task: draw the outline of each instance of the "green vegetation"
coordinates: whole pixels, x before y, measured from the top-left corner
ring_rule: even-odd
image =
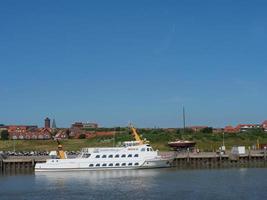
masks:
[[[4,130],[0,132],[0,136],[1,140],[8,140],[9,138],[9,134],[7,130]]]
[[[147,139],[154,148],[163,151],[169,151],[170,149],[167,144],[168,142],[176,139],[193,140],[197,142],[197,146],[200,150],[205,151],[215,151],[222,145],[223,137],[223,133],[210,133],[210,130],[207,130],[196,133],[186,130],[185,132],[175,129],[168,130],[164,129],[138,129],[138,131],[142,136],[142,137]],[[110,147],[118,144],[124,141],[128,141],[133,140],[129,130],[126,128],[116,128],[117,132],[115,137],[109,136],[102,136],[96,137],[92,139],[75,139],[63,140],[62,143],[65,150],[71,151],[75,151],[79,150],[84,147]],[[0,151],[5,151],[9,150],[12,151],[15,145],[16,151],[47,151],[54,150],[58,147],[56,141],[48,140],[19,140],[15,141],[9,140],[0,141]],[[261,130],[256,129],[249,132],[239,133],[225,133],[224,136],[225,140],[225,144],[228,149],[235,145],[242,145],[247,147],[257,144],[258,139],[260,143],[267,144],[267,133],[265,133]],[[106,129],[101,131],[107,131]]]
[[[79,137],[79,139],[85,139],[86,137],[86,135],[85,134],[81,134]]]

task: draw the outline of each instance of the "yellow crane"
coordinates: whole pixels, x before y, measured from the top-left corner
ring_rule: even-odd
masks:
[[[135,141],[139,142],[141,144],[148,143],[148,140],[147,142],[145,138],[143,141],[142,137],[137,133],[136,127],[135,129],[134,127],[131,123],[129,126],[130,130],[131,128],[132,136],[134,137]]]
[[[59,158],[60,159],[66,159],[66,154],[64,150],[63,151],[63,147],[60,143],[58,139],[57,141],[58,145],[57,155]]]

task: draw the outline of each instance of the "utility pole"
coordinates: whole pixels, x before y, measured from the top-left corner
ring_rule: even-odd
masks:
[[[114,148],[116,143],[115,142],[116,131],[116,127],[114,127],[113,140],[113,146]]]
[[[183,133],[185,134],[186,123],[185,118],[185,109],[183,105]]]
[[[15,139],[13,139],[13,152],[15,152]]]
[[[224,131],[223,133],[223,147],[225,146],[225,142],[224,135]]]

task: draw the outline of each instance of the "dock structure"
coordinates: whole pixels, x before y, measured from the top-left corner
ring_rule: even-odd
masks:
[[[266,152],[262,153],[250,153],[242,155],[234,155],[228,154],[222,155],[214,153],[186,153],[166,152],[161,154],[166,157],[170,156],[174,157],[174,162],[173,160],[172,166],[180,169],[214,168],[245,167],[243,168],[250,167],[267,167],[267,157]],[[39,156],[33,157],[22,156],[20,157],[9,157],[6,159],[0,159],[0,173],[7,172],[7,171],[26,170],[33,171],[36,163],[41,163],[45,162],[48,157],[46,156]]]
[[[13,157],[9,157],[11,158],[4,159],[0,159],[0,173],[2,173],[8,171],[25,170],[33,170],[36,163],[41,163],[46,161],[46,158],[44,157],[19,157],[17,158]]]
[[[266,154],[252,154],[250,153],[242,155],[232,155],[230,154],[222,155],[214,153],[203,153],[195,154],[191,153],[188,153],[184,154],[176,154],[174,159],[173,166],[179,168],[224,168],[235,167],[267,167],[267,163]]]

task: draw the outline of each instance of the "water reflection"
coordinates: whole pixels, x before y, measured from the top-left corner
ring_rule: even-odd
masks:
[[[66,200],[81,199],[129,199],[187,199],[191,200],[200,199],[206,200],[223,199],[267,199],[266,184],[267,186],[267,169],[231,169],[209,170],[179,170],[173,169],[128,170],[114,171],[97,171],[75,172],[39,172],[26,175],[6,176],[0,178],[0,199],[17,199],[62,199]]]
[[[67,172],[35,172],[35,175],[36,179],[42,178],[41,179],[45,178],[50,181],[54,181],[59,179],[72,180],[83,180],[90,181],[94,182],[95,180],[106,179],[121,178],[125,178],[152,177],[156,176],[159,174],[159,170],[109,170],[105,171],[87,171]]]

